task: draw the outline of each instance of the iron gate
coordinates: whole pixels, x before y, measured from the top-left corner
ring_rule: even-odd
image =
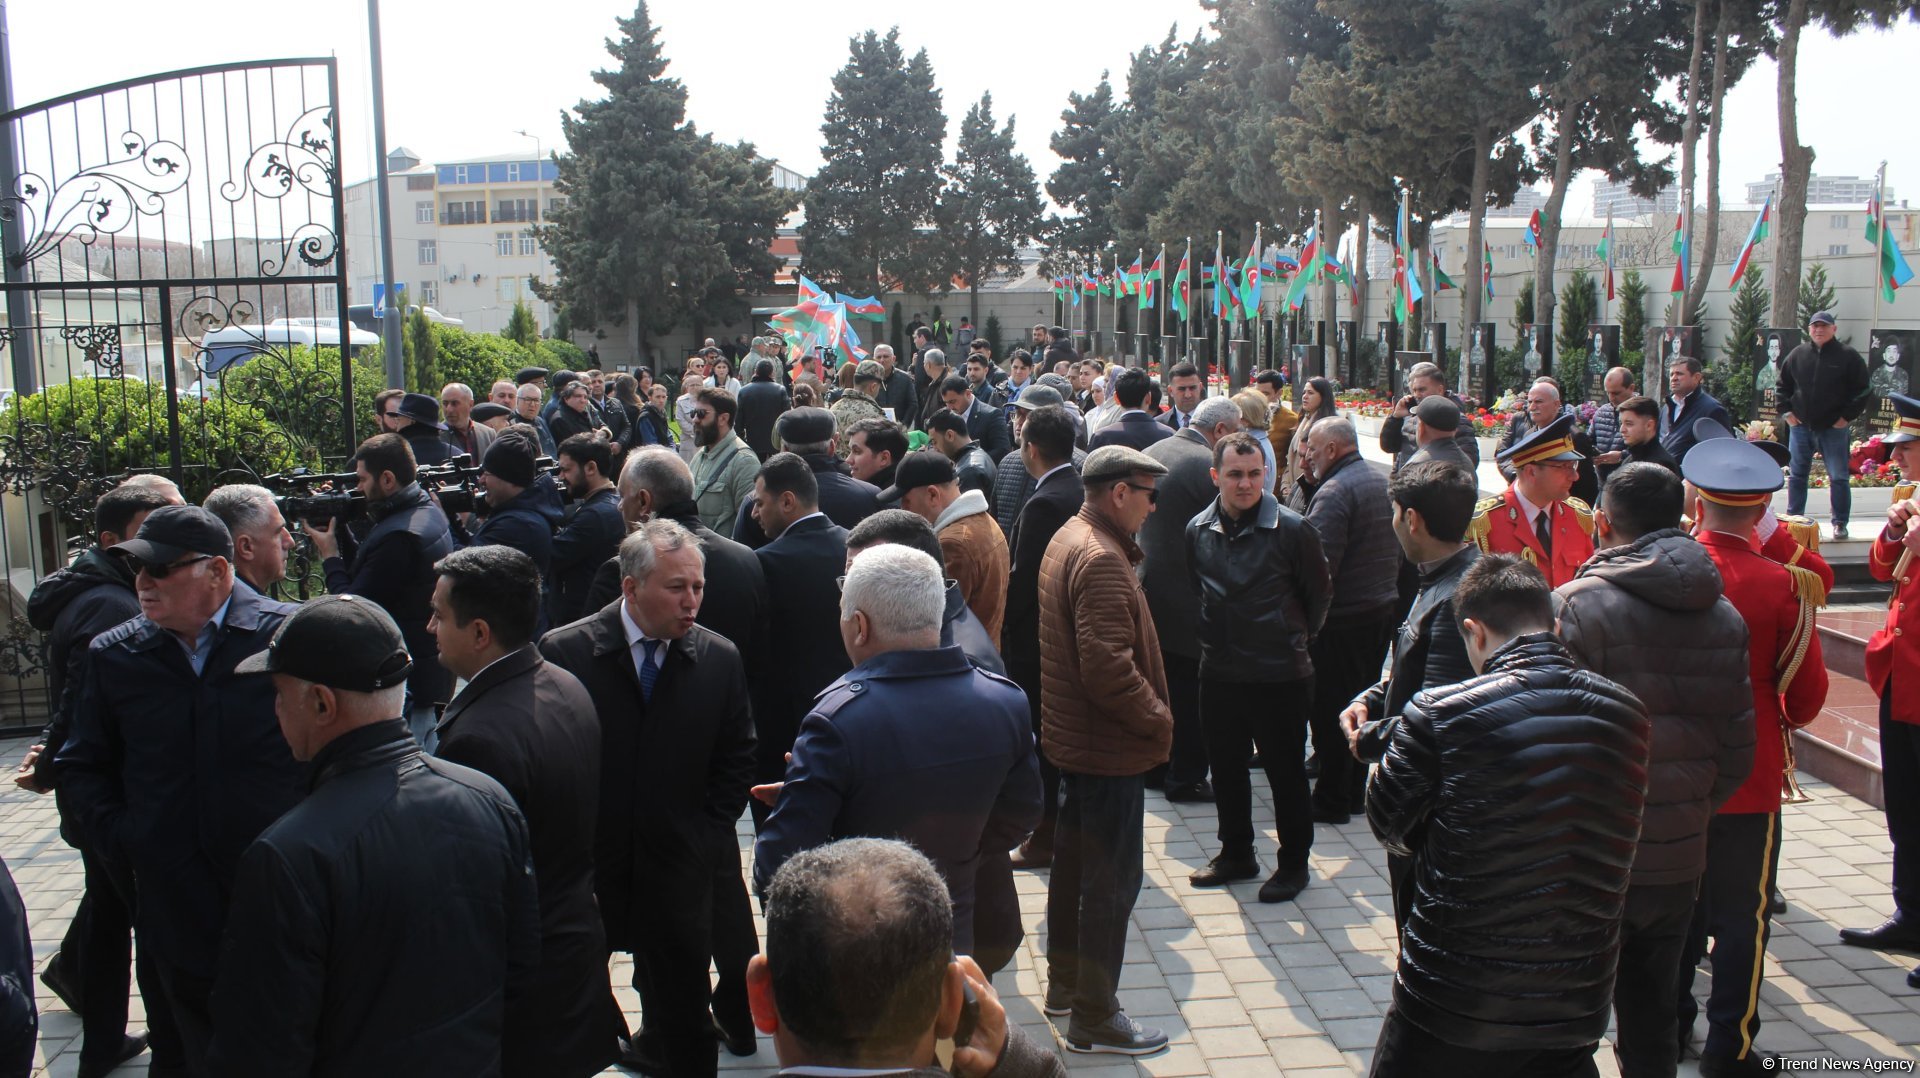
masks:
[[[374,342],[348,322],[335,63],[331,58],[222,64],[115,83],[19,109],[0,118],[14,135],[15,159],[0,208],[6,322],[0,329],[0,562],[7,586],[0,593],[0,732],[37,728],[47,715],[43,640],[26,622],[26,598],[37,581],[90,541],[94,500],[130,473],[166,474],[197,504],[212,487],[300,467],[337,464],[353,447],[353,353]]]

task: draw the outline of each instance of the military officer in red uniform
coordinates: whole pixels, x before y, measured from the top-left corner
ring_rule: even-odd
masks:
[[[1554,589],[1574,578],[1579,567],[1593,554],[1593,521],[1590,506],[1570,494],[1584,457],[1574,448],[1572,415],[1564,414],[1498,454],[1498,461],[1515,469],[1515,480],[1503,495],[1478,502],[1468,533],[1481,552],[1519,555],[1540,569]]]
[[[1920,505],[1913,480],[1920,477],[1920,399],[1896,394],[1889,399],[1898,415],[1893,431],[1882,440],[1892,445],[1892,456],[1907,481],[1898,487],[1883,530],[1875,537],[1869,559],[1871,575],[1895,585],[1884,624],[1868,642],[1865,659],[1865,677],[1880,699],[1880,731],[1887,824],[1893,847],[1893,916],[1874,929],[1843,929],[1839,935],[1844,943],[1884,950],[1920,951]],[[1920,968],[1908,974],[1908,984],[1920,989]]]
[[[1681,465],[1694,491],[1695,534],[1721,573],[1725,595],[1747,622],[1756,738],[1752,773],[1709,823],[1707,868],[1702,883],[1678,1000],[1683,1040],[1689,1035],[1698,1008],[1691,991],[1693,968],[1712,936],[1712,989],[1706,1005],[1709,1027],[1699,1069],[1703,1076],[1772,1074],[1766,1055],[1756,1048],[1759,996],[1770,917],[1767,898],[1774,886],[1780,842],[1780,811],[1788,732],[1813,720],[1825,702],[1828,681],[1814,624],[1814,606],[1789,568],[1760,554],[1754,528],[1770,511],[1771,495],[1785,484],[1781,469],[1766,452],[1742,439],[1720,438],[1695,444]]]
[[[1768,512],[1760,517],[1755,527],[1755,535],[1762,555],[1794,571],[1794,576],[1803,593],[1819,608],[1824,608],[1835,579],[1832,568],[1818,553],[1819,533],[1818,524],[1805,516],[1784,516]],[[1735,437],[1730,430],[1708,417],[1695,422],[1696,443],[1713,439]],[[1783,469],[1790,464],[1790,452],[1787,446],[1775,440],[1768,439],[1749,442],[1765,452]]]

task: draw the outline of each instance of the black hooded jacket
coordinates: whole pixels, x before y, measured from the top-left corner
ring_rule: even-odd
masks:
[[[52,717],[42,737],[45,748],[36,761],[35,778],[42,786],[57,787],[57,768],[53,761],[70,732],[74,700],[90,641],[97,635],[141,613],[134,587],[134,572],[126,561],[97,547],[87,550],[66,569],[57,570],[38,583],[29,597],[27,613],[30,627],[48,635],[48,682],[53,705]]]

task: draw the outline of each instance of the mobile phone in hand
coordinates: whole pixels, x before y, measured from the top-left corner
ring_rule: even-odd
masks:
[[[980,1003],[971,983],[963,980],[963,1003],[953,1037],[954,1044],[958,1047],[966,1047],[978,1025],[980,1014]]]

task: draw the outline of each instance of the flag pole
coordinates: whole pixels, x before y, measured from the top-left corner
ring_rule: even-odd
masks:
[[[1165,321],[1167,301],[1167,285],[1165,279],[1165,261],[1166,245],[1163,240],[1160,250],[1160,256],[1157,261],[1161,268],[1162,279],[1154,283],[1158,286],[1156,293],[1156,311],[1158,323],[1155,347],[1159,352],[1164,353],[1166,346]],[[1147,357],[1143,354],[1141,366],[1145,366]]]
[[[1888,226],[1884,192],[1887,163],[1883,159],[1877,173],[1875,193],[1876,243],[1873,272],[1876,278],[1873,290],[1874,302],[1873,326],[1869,330],[1879,325],[1881,298],[1886,286],[1881,276],[1885,273],[1884,258]]]
[[[1191,302],[1183,302],[1181,322],[1182,335],[1181,360],[1185,360],[1192,350],[1192,316],[1193,312]],[[1194,280],[1191,270],[1191,238],[1189,235],[1186,239],[1186,254],[1184,260],[1190,269],[1187,284],[1190,297],[1193,290]],[[1163,375],[1174,363],[1169,362],[1163,365]]]

